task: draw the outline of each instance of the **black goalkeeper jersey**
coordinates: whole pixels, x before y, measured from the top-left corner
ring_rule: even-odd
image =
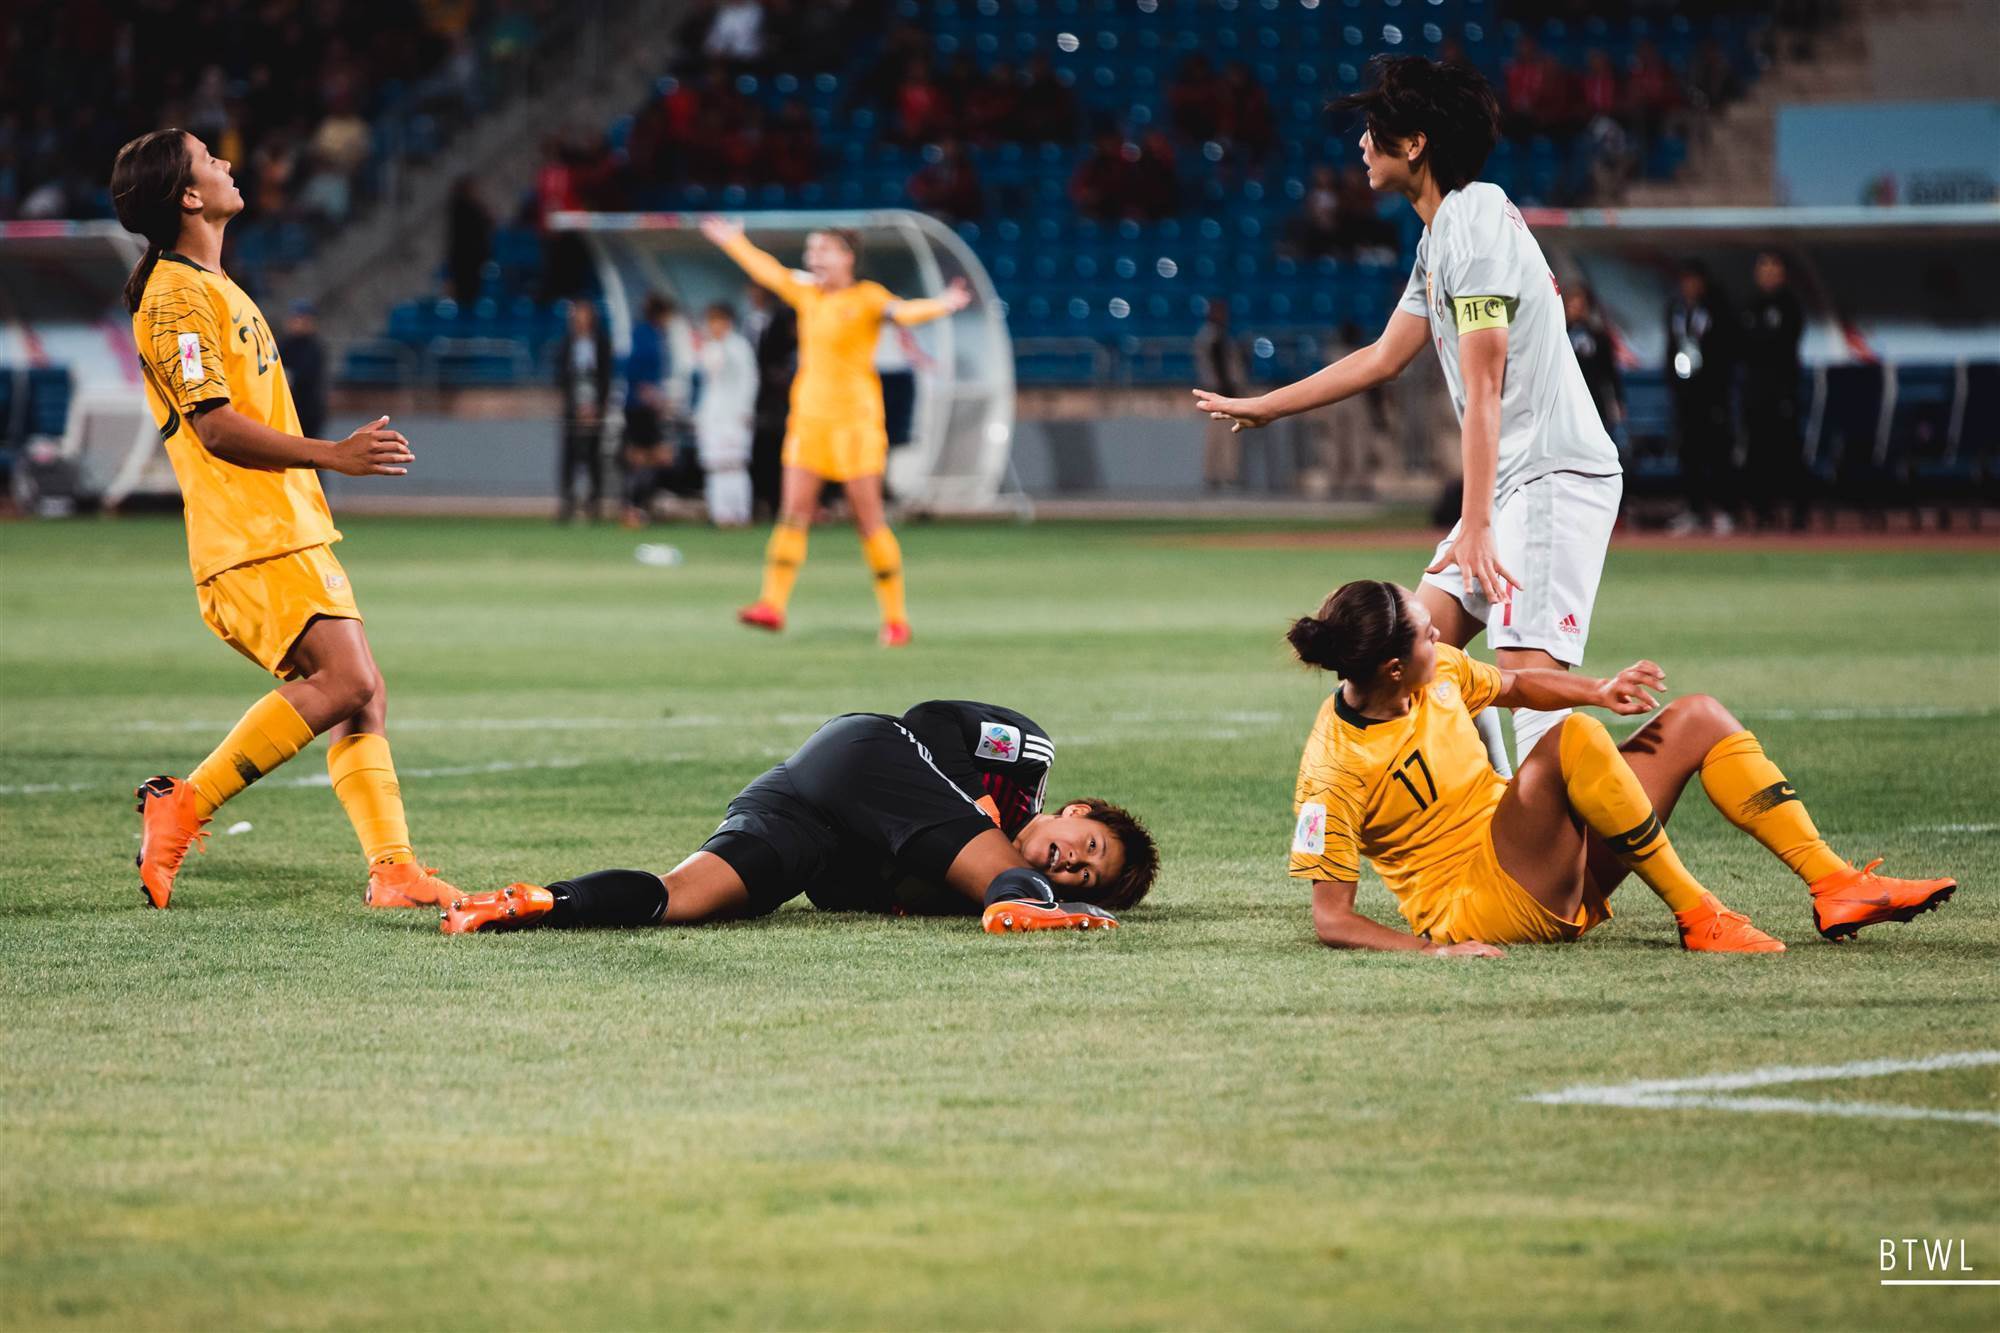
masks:
[[[898,721],[929,749],[939,770],[971,798],[992,797],[999,813],[1001,829],[1012,838],[1042,809],[1055,747],[1045,732],[1027,716],[1006,707],[973,701],[932,700],[913,706]]]

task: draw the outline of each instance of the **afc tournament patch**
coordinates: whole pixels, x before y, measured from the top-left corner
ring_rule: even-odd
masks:
[[[1018,728],[995,721],[984,721],[981,725],[981,733],[976,749],[976,757],[1007,762],[1013,762],[1018,759],[1021,747],[1021,733]]]
[[[1302,804],[1298,814],[1292,846],[1292,852],[1315,856],[1323,855],[1325,850],[1326,807],[1320,802],[1307,802]]]
[[[199,383],[205,378],[203,370],[199,335],[194,333],[183,333],[178,335],[179,357],[184,383],[194,384]]]

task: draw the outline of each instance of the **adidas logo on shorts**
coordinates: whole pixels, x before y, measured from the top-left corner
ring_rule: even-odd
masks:
[[[1578,623],[1573,613],[1566,613],[1558,623],[1559,630],[1565,633],[1574,635],[1580,632]]]

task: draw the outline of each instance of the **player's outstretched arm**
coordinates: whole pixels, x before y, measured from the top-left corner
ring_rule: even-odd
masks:
[[[1233,430],[1253,429],[1282,418],[1336,403],[1397,377],[1428,341],[1428,325],[1424,320],[1400,311],[1393,313],[1379,340],[1296,382],[1254,397],[1228,398],[1204,389],[1194,389],[1195,409],[1217,420],[1231,420]]]
[[[1501,689],[1493,702],[1499,706],[1546,711],[1577,707],[1599,707],[1625,717],[1647,713],[1660,706],[1653,692],[1665,690],[1664,670],[1651,660],[1642,660],[1608,679],[1593,678],[1564,671],[1541,668],[1501,671]]]
[[[1414,935],[1382,925],[1354,910],[1356,882],[1314,881],[1313,916],[1316,933],[1321,942],[1331,948],[1382,951],[1422,952],[1436,957],[1504,957],[1504,950],[1479,941],[1466,941],[1450,945],[1438,945]]]
[[[241,467],[276,470],[295,468],[325,469],[352,476],[404,475],[414,455],[406,438],[388,427],[386,414],[337,442],[304,438],[278,431],[244,416],[225,404],[201,413],[194,418],[195,431],[204,446],[217,457]]]
[[[961,277],[953,279],[940,297],[897,300],[886,307],[887,316],[899,326],[910,327],[950,315],[966,308],[973,298],[966,280]]]
[[[789,304],[796,304],[797,290],[801,285],[785,265],[750,242],[740,224],[720,217],[710,216],[701,222],[699,228],[702,235],[737,263],[752,280],[771,291]]]

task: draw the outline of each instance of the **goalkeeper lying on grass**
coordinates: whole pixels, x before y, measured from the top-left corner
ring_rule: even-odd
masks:
[[[1041,808],[1054,745],[1034,722],[1013,710],[977,702],[929,701],[896,718],[870,713],[845,714],[826,723],[791,757],[759,777],[730,802],[724,822],[702,847],[665,875],[635,870],[603,870],[542,886],[524,884],[448,899],[441,915],[444,933],[535,927],[683,925],[764,915],[803,893],[820,909],[925,914],[980,913],[989,932],[1115,927],[1113,912],[1136,904],[1149,889],[1159,862],[1151,836],[1128,812],[1098,799],[1074,800],[1050,815]]]

